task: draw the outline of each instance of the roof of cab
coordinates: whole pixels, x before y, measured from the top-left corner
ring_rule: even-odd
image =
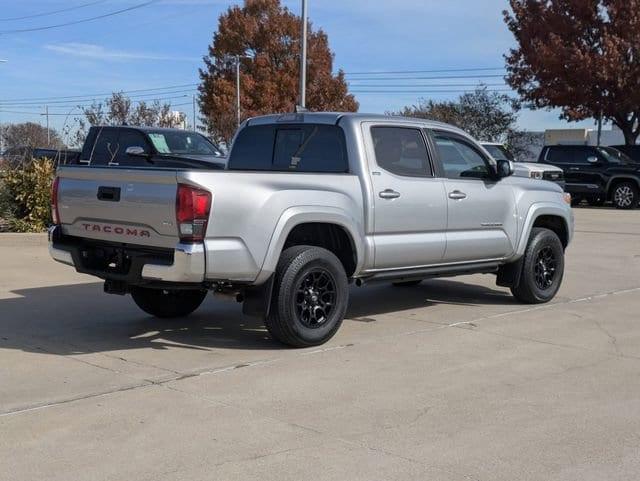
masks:
[[[300,113],[273,114],[251,118],[246,121],[244,126],[266,125],[277,123],[309,123],[335,125],[342,121],[353,122],[371,122],[382,121],[391,123],[395,122],[412,123],[426,128],[443,129],[454,131],[467,135],[464,131],[452,125],[432,120],[408,117],[394,116],[379,114],[353,113],[335,112],[304,112]]]

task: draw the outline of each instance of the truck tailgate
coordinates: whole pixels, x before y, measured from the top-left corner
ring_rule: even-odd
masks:
[[[176,224],[176,197],[177,187],[176,172],[171,170],[143,170],[85,167],[63,167],[58,170],[58,207],[63,233],[67,235],[123,243],[172,248],[180,241]]]

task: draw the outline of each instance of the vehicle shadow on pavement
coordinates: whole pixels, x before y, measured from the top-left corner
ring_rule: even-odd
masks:
[[[173,347],[198,350],[225,349],[273,350],[284,347],[270,338],[261,320],[244,316],[240,304],[211,297],[190,317],[173,320],[158,320],[140,311],[129,296],[104,295],[102,291],[102,283],[54,286],[11,291],[15,297],[0,300],[0,349],[14,349],[32,352],[68,355],[135,349],[166,349]],[[348,318],[364,318],[392,312],[444,303],[475,305],[514,304],[514,300],[506,292],[456,281],[430,280],[418,286],[399,288],[383,283],[360,288],[352,287]]]
[[[467,306],[490,305],[510,305],[518,303],[506,290],[498,290],[475,284],[468,284],[460,281],[444,280],[427,280],[418,285],[409,287],[395,287],[388,283],[373,284],[361,289],[352,289],[350,306],[346,315],[351,318],[364,318],[372,316],[440,304],[451,304]]]

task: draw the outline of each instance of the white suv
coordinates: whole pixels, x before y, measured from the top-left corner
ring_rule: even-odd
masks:
[[[549,181],[557,183],[564,189],[565,185],[564,174],[563,170],[554,166],[532,162],[519,162],[513,155],[503,144],[490,142],[482,142],[481,144],[495,160],[509,160],[515,162],[514,175],[516,176]]]

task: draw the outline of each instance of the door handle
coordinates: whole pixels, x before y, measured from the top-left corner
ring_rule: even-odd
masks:
[[[97,199],[101,201],[116,202],[120,202],[121,190],[119,187],[113,187],[99,186],[97,194]]]
[[[455,200],[461,200],[466,198],[467,196],[466,194],[458,190],[451,191],[448,195],[449,198]]]
[[[387,189],[379,193],[379,197],[383,199],[395,199],[400,197],[401,195],[400,193],[395,191],[391,189]]]
[[[571,167],[570,170],[574,171],[578,171],[581,169],[578,167]]]

